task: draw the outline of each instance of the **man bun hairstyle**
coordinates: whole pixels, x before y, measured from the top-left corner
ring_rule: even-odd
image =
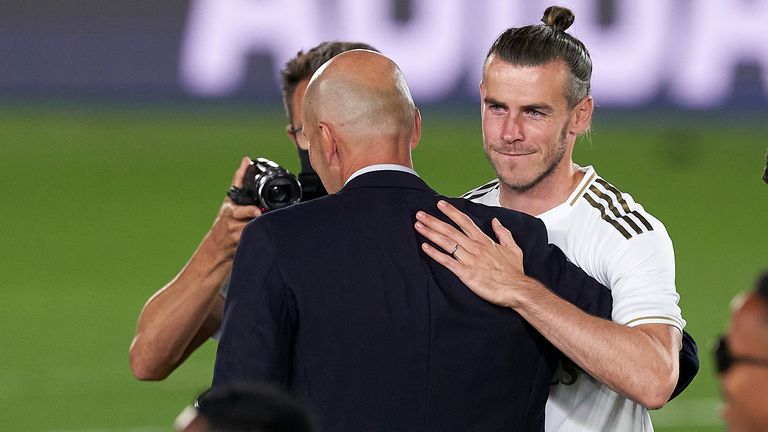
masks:
[[[281,71],[283,100],[288,118],[292,122],[293,120],[292,115],[293,111],[292,102],[292,98],[298,85],[301,81],[310,79],[314,73],[326,62],[340,53],[356,49],[364,49],[379,52],[376,48],[364,43],[358,42],[326,41],[305,52],[299,51],[296,56],[289,60]]]
[[[544,11],[544,15],[541,21],[547,26],[551,27],[556,31],[561,31],[563,32],[571,26],[575,20],[575,16],[569,9],[557,6],[550,6]]]
[[[569,107],[573,108],[577,103],[590,94],[591,85],[592,61],[589,52],[582,42],[565,31],[575,22],[575,16],[571,10],[563,7],[551,6],[545,10],[542,20],[543,24],[507,29],[496,39],[490,48],[486,57],[486,65],[490,58],[498,58],[515,66],[529,67],[540,66],[553,61],[562,61],[568,68],[570,72],[565,91]]]

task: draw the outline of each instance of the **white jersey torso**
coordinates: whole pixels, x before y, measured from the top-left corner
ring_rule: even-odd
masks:
[[[546,225],[550,242],[560,248],[568,259],[612,291],[613,301],[612,320],[620,324],[630,326],[655,323],[669,324],[682,330],[685,324],[678,306],[679,297],[675,287],[674,255],[671,241],[663,224],[648,213],[627,194],[621,192],[601,178],[592,167],[585,167],[582,181],[565,202],[538,216]],[[644,407],[616,393],[571,364],[562,364],[556,374],[546,407],[546,432],[598,431],[647,432],[653,430],[648,412]],[[463,197],[482,204],[499,206],[499,182],[495,180],[466,193]]]

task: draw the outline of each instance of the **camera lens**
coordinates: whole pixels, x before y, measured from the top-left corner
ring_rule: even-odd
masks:
[[[262,198],[267,209],[276,209],[289,206],[298,202],[301,196],[301,191],[298,184],[294,178],[290,177],[279,177],[267,181],[262,190]]]
[[[264,212],[289,206],[298,203],[302,196],[301,185],[295,176],[274,162],[264,158],[257,158],[247,170],[241,195],[245,195],[245,201],[240,195],[235,196],[239,199],[235,202],[241,205],[258,205]]]
[[[267,193],[267,198],[270,202],[277,203],[283,203],[289,198],[290,194],[290,185],[272,185],[269,189]]]

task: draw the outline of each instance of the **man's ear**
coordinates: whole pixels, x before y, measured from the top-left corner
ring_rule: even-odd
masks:
[[[420,110],[416,107],[414,107],[414,129],[410,144],[411,150],[414,150],[418,144],[420,140],[421,134],[421,119]]]
[[[588,95],[579,102],[574,108],[572,112],[572,115],[570,132],[579,135],[588,131],[591,125],[592,114],[594,109],[593,97]]]
[[[319,138],[322,140],[322,155],[321,155],[328,166],[332,166],[334,163],[338,164],[338,142],[336,138],[337,135],[332,125],[321,121],[318,126],[320,130]]]

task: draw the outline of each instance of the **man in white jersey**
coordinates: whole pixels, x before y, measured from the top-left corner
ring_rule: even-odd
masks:
[[[594,318],[566,304],[520,270],[523,257],[507,230],[496,229],[500,244],[487,237],[469,236],[429,216],[420,216],[415,228],[442,250],[424,245],[427,253],[459,276],[476,294],[496,304],[514,309],[580,367],[564,364],[550,393],[546,414],[546,431],[653,431],[648,411],[665,405],[678,380],[682,330],[685,324],[678,306],[672,244],[664,226],[627,195],[601,178],[592,167],[579,167],[571,160],[575,138],[589,130],[594,104],[589,93],[592,62],[583,43],[565,32],[575,18],[569,9],[553,7],[546,10],[542,25],[508,29],[494,42],[485,61],[481,86],[481,106],[484,148],[499,178],[467,193],[464,197],[486,205],[500,206],[536,215],[545,222],[552,243],[560,247],[569,259],[613,291],[613,322]],[[467,223],[465,216],[450,206],[445,212],[456,224]]]

